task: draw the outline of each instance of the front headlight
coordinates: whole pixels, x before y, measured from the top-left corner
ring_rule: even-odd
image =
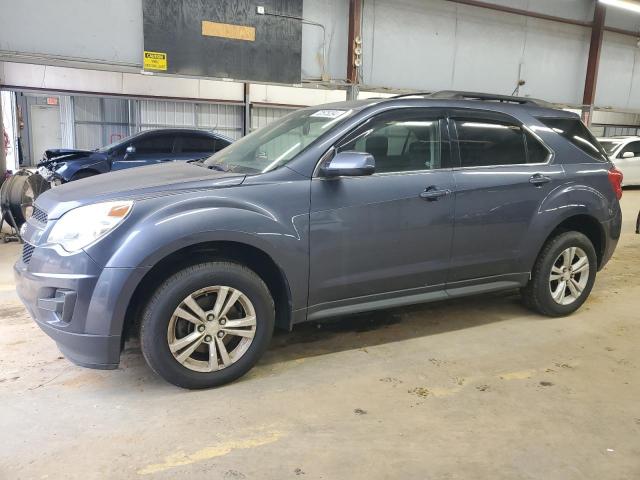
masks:
[[[73,209],[64,214],[55,224],[47,238],[47,243],[56,243],[69,253],[75,252],[93,243],[106,235],[125,219],[133,207],[133,201],[116,201],[99,203],[80,207]]]

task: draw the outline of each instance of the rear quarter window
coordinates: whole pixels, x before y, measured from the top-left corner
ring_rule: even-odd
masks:
[[[537,119],[542,123],[586,153],[596,160],[604,162],[608,161],[606,154],[595,138],[583,123],[579,119],[567,118],[546,118],[542,117]]]

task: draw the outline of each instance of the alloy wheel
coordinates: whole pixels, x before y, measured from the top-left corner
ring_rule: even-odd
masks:
[[[210,372],[223,369],[238,361],[247,351],[253,340],[256,332],[256,314],[253,304],[243,292],[228,286],[210,286],[198,290],[185,297],[172,314],[167,331],[167,340],[169,348],[174,358],[185,367],[191,370],[201,372]]]
[[[561,305],[569,305],[576,301],[582,294],[588,283],[590,266],[587,254],[580,247],[569,247],[560,253],[554,262],[549,277],[549,286],[552,298],[557,303]]]

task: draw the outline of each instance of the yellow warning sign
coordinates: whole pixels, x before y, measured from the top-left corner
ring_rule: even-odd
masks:
[[[167,71],[167,54],[160,52],[144,51],[144,57],[143,68],[146,70],[158,70]]]

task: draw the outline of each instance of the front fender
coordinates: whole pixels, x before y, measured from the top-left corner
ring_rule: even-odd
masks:
[[[308,191],[305,196],[307,206],[297,197],[297,202],[292,198],[287,199],[290,188],[281,189],[279,195],[285,197],[280,205],[287,205],[280,212],[269,211],[248,199],[237,199],[227,193],[236,189],[231,188],[214,191],[193,192],[187,195],[175,195],[172,201],[167,202],[167,196],[148,199],[137,203],[125,223],[100,242],[85,250],[101,266],[111,269],[149,269],[168,256],[186,247],[209,242],[223,241],[240,243],[257,248],[269,256],[285,275],[290,287],[293,310],[306,307],[308,271]]]
[[[54,172],[57,176],[65,181],[70,181],[73,176],[77,173],[84,170],[92,170],[102,174],[110,171],[110,161],[107,159],[87,159],[84,161],[79,161],[67,162],[65,170],[59,169]]]

